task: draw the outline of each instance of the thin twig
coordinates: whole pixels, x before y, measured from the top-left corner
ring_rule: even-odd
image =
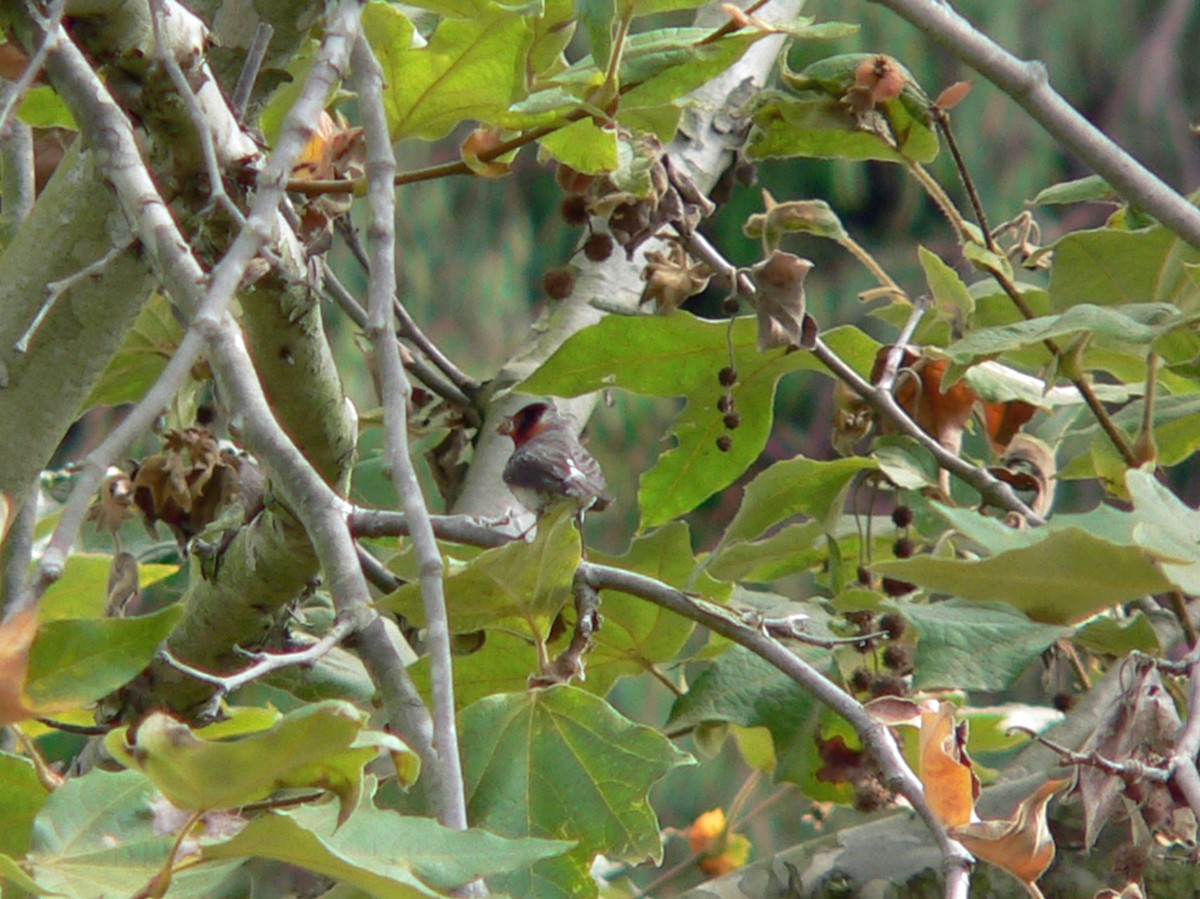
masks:
[[[875,382],[876,388],[890,393],[894,386],[906,348],[929,305],[928,297],[921,296],[913,303],[908,320],[889,351],[883,370]]]
[[[468,409],[472,407],[471,400],[456,387],[442,376],[437,369],[414,354],[409,363],[414,373],[428,389],[447,400]],[[349,290],[341,283],[327,263],[322,262],[322,280],[325,291],[350,318],[353,322],[365,331],[367,326],[367,312]]]
[[[382,72],[366,38],[360,35],[354,46],[352,56],[355,85],[359,95],[367,148],[366,173],[369,185],[370,223],[368,234],[370,261],[368,292],[368,337],[373,341],[379,364],[387,454],[393,482],[400,494],[419,563],[419,579],[426,620],[426,644],[430,655],[438,820],[446,826],[460,831],[467,828],[465,793],[457,734],[450,632],[444,589],[444,565],[408,448],[407,433],[407,405],[412,393],[396,344],[392,300],[396,291],[395,260],[395,162],[384,109]],[[482,882],[468,891],[473,895],[485,894]]]
[[[216,675],[193,667],[177,659],[165,648],[160,649],[158,654],[168,665],[193,678],[216,687],[219,694],[226,695],[270,673],[290,666],[311,664],[322,658],[353,632],[358,623],[351,617],[338,617],[329,631],[316,642],[304,649],[285,653],[253,653],[254,664],[236,673],[224,675]]]
[[[52,41],[51,36],[61,24],[65,13],[66,4],[65,0],[52,0],[45,17],[35,9],[30,9],[30,15],[43,31],[45,35],[41,44],[32,56],[20,78],[13,84],[5,99],[4,105],[0,112],[0,131],[4,128],[13,110],[44,67]]]
[[[962,891],[972,862],[970,854],[956,841],[951,838],[929,804],[922,784],[909,767],[888,729],[873,718],[859,702],[806,662],[777,641],[739,622],[736,617],[706,603],[697,603],[694,598],[648,576],[583,561],[578,568],[596,590],[611,589],[640,597],[698,623],[750,650],[777,668],[854,727],[862,742],[875,759],[889,786],[904,797],[926,823],[942,851],[947,879],[947,895],[967,895]]]
[[[86,278],[98,276],[113,261],[134,245],[135,239],[131,236],[110,248],[104,255],[68,277],[48,283],[46,287],[46,298],[32,321],[14,345],[14,349],[21,354],[27,352],[33,338],[48,314],[61,296]]]
[[[171,14],[165,0],[151,0],[153,29],[157,60],[165,68],[178,95],[183,102],[196,133],[209,180],[210,202],[215,203],[230,216],[239,227],[245,227],[245,217],[226,192],[209,123],[188,80],[169,46],[163,39],[163,26],[161,20]],[[176,15],[178,8],[174,7]]]
[[[273,25],[261,20],[257,25],[249,47],[246,49],[242,67],[235,85],[231,101],[232,109],[238,121],[244,121],[245,112],[274,31]]]
[[[899,431],[913,438],[930,452],[941,466],[979,492],[989,505],[1022,514],[1032,527],[1042,523],[1042,519],[1020,500],[1010,486],[1000,481],[983,468],[974,466],[949,451],[917,425],[888,392],[876,389],[840,358],[818,337],[811,353],[827,368],[866,401],[878,413],[892,422]],[[702,235],[696,234],[697,239],[689,245],[689,252],[727,276],[736,286],[740,294],[753,299],[754,287],[747,276],[736,269]]]
[[[399,334],[413,343],[442,373],[465,398],[475,397],[480,388],[479,382],[465,373],[446,356],[436,344],[426,336],[398,297],[393,296],[393,309],[399,322]],[[369,271],[369,262],[356,233],[348,221],[339,221],[337,228],[353,254],[365,271]],[[472,405],[468,399],[468,408]]]

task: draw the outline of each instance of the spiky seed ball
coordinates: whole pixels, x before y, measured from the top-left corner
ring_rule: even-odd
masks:
[[[569,267],[564,266],[549,269],[543,277],[543,288],[546,294],[553,299],[560,300],[564,299],[570,295],[574,289],[576,277],[574,270]]]
[[[602,233],[593,233],[584,244],[584,255],[593,262],[602,262],[610,257],[614,248],[614,240],[610,235]]]

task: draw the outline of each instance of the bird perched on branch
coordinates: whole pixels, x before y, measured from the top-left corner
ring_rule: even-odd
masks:
[[[613,500],[598,462],[580,443],[567,420],[548,402],[533,402],[505,420],[498,429],[500,433],[512,437],[515,448],[503,471],[503,480],[520,502],[539,517],[551,506],[563,500],[572,500],[578,508],[580,523],[586,511],[603,509]]]

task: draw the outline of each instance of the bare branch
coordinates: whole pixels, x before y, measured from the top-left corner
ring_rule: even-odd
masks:
[[[14,83],[6,94],[3,107],[0,111],[0,131],[5,127],[11,114],[37,76],[41,73],[51,46],[51,39],[47,36],[29,61],[19,80]],[[66,0],[53,0],[49,7],[47,15],[43,16],[35,12],[31,13],[41,28],[48,35],[59,27],[65,14]]]
[[[369,229],[368,335],[375,347],[380,372],[387,454],[392,480],[401,496],[419,562],[419,578],[426,619],[434,714],[435,809],[439,820],[448,827],[459,830],[467,829],[465,794],[458,745],[449,623],[444,594],[444,566],[413,464],[409,454],[407,406],[412,394],[396,342],[392,300],[396,291],[394,154],[391,146],[383,100],[383,74],[367,40],[360,36],[352,49],[353,72],[363,118],[367,149],[366,171],[371,219]]]
[[[169,665],[182,673],[216,687],[218,695],[225,696],[271,672],[295,665],[311,664],[328,654],[331,650],[354,631],[359,623],[351,616],[339,616],[327,633],[310,646],[302,650],[283,653],[252,653],[253,664],[239,672],[227,675],[215,675],[188,665],[177,659],[165,648],[158,653]]]

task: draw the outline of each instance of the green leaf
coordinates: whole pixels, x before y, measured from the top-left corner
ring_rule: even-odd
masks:
[[[1186,314],[1176,307],[1165,304],[1141,304],[1111,307],[1083,304],[1072,307],[1062,314],[1042,317],[1003,326],[979,330],[953,343],[943,351],[956,363],[965,364],[1053,338],[1085,331],[1122,346],[1149,344],[1175,329],[1187,326],[1200,317],[1200,310]]]
[[[410,817],[376,808],[371,801],[375,784],[371,777],[358,806],[340,827],[336,810],[330,805],[308,805],[292,811],[273,812],[253,820],[230,840],[204,847],[205,859],[230,859],[248,857],[268,858],[295,864],[350,885],[381,899],[400,899],[444,895],[429,888],[448,889],[481,877],[510,872],[569,850],[571,842],[528,838],[510,840],[479,829],[464,831],[449,830],[430,818]]]
[[[1028,204],[1033,206],[1071,204],[1080,202],[1119,201],[1119,195],[1100,175],[1091,175],[1085,177],[1055,184],[1040,191]]]
[[[336,793],[344,817],[357,802],[362,780],[362,766],[375,757],[379,748],[412,754],[399,739],[379,732],[364,731],[366,716],[348,703],[332,700],[303,706],[280,719],[270,729],[229,741],[208,741],[166,714],[154,713],[140,723],[129,746],[130,729],[114,731],[104,741],[110,753],[126,766],[143,771],[173,804],[183,809],[204,810],[231,808],[266,797],[278,789],[317,786]]]
[[[654,396],[688,396],[688,402],[670,428],[677,445],[661,454],[655,467],[642,476],[640,496],[643,529],[654,527],[687,512],[734,481],[761,453],[771,426],[774,391],[780,377],[795,370],[824,370],[809,353],[777,351],[758,353],[755,319],[745,316],[734,321],[731,337],[739,379],[732,391],[741,419],[729,453],[721,453],[715,441],[726,432],[722,414],[716,407],[717,373],[728,364],[727,323],[704,321],[681,311],[668,316],[612,316],[571,336],[519,389],[525,393],[575,396],[612,386]],[[855,327],[826,332],[823,339],[844,359],[868,370],[878,346]]]
[[[641,674],[674,659],[682,649],[695,629],[694,622],[635,596],[607,590],[603,594],[602,610],[603,623],[595,639],[595,647],[586,657],[587,679],[583,687],[604,696],[620,676]],[[626,554],[618,556],[590,553],[595,561],[652,577],[673,587],[684,588],[696,567],[688,527],[683,522],[672,522],[649,535],[635,540]],[[716,601],[726,600],[732,589],[702,575],[689,589]]]
[[[830,158],[931,161],[938,154],[938,142],[929,114],[929,100],[909,73],[893,60],[892,64],[902,71],[906,83],[899,97],[883,102],[865,113],[856,113],[847,100],[855,86],[857,68],[874,54],[853,53],[835,56],[815,62],[799,73],[784,69],[782,77],[793,93],[763,92],[756,103],[747,155],[753,158],[807,156]]]
[[[66,619],[102,618],[106,604],[107,584],[113,556],[93,553],[74,553],[68,558],[63,576],[50,587],[44,595],[39,608],[39,617],[42,623]],[[178,565],[140,563],[137,567],[141,589],[179,572]]]
[[[824,462],[798,456],[789,460],[776,462],[755,478],[746,488],[739,508],[726,533],[726,540],[743,540],[756,538],[771,527],[797,514],[802,514],[821,523],[826,532],[832,532],[841,513],[846,494],[852,481],[860,471],[877,469],[877,462],[867,457],[850,457]]]
[[[602,699],[584,691],[564,686],[524,693],[490,697],[472,705],[461,713],[460,732],[470,818],[479,826],[508,837],[546,836],[577,841],[574,849],[565,856],[536,863],[525,871],[494,880],[498,889],[520,897],[596,896],[597,887],[588,870],[596,855],[637,863],[661,858],[662,849],[656,817],[647,800],[648,789],[672,769],[691,760],[655,730],[627,721]]]
[[[462,121],[471,119],[493,124],[502,122],[510,106],[525,95],[525,59],[534,37],[531,17],[513,8],[490,4],[468,18],[443,18],[425,47],[412,48],[412,25],[399,11],[387,5],[373,4],[363,12],[364,28],[381,63],[386,83],[384,102],[393,141],[416,136],[431,140],[441,138]]]
[[[163,294],[156,292],[140,313],[117,353],[110,361],[102,376],[83,405],[84,409],[99,405],[116,405],[140,401],[161,374],[183,338],[183,329],[172,313],[169,302]]]
[[[828,555],[823,524],[817,521],[809,521],[801,524],[788,525],[769,537],[759,541],[737,541],[729,543],[719,550],[707,570],[715,577],[725,581],[769,582],[822,564]]]
[[[101,698],[131,680],[149,664],[158,647],[171,632],[183,613],[182,606],[171,606],[151,615],[124,619],[68,620],[46,622],[40,628],[31,650],[25,693],[35,708],[43,712],[78,707]]]
[[[37,128],[59,127],[77,131],[78,127],[69,109],[52,87],[47,85],[28,87],[18,109],[18,118],[27,125]]]
[[[569,503],[564,503],[541,518],[535,539],[528,543],[518,540],[482,553],[462,569],[445,578],[446,601],[452,632],[463,633],[501,626],[541,639],[545,637],[552,619],[569,599],[572,580],[580,559],[580,541],[575,525],[574,510]],[[380,607],[401,612],[413,622],[421,624],[425,621],[419,583],[410,583],[377,602]]]
[[[682,29],[678,31],[667,30],[649,35],[640,35],[631,48],[631,53],[621,74],[623,84],[637,83],[622,96],[619,117],[623,111],[665,105],[692,92],[735,64],[752,45],[769,34],[758,30],[736,32],[714,42],[700,43],[712,34],[701,29]],[[670,41],[684,33],[693,39],[677,49],[670,46]],[[660,43],[657,39],[659,35],[666,39]]]
[[[0,751],[0,798],[0,845],[0,854],[18,857],[24,855],[29,846],[34,819],[48,799],[49,791],[40,783],[31,760]]]
[[[1140,610],[1127,620],[1123,621],[1108,617],[1098,618],[1079,630],[1072,639],[1075,644],[1092,652],[1123,657],[1135,652],[1158,654],[1163,650],[1150,619]]]
[[[1065,624],[1077,622],[1117,604],[1168,589],[1170,585],[1146,553],[1137,548],[1116,545],[1075,527],[1050,533],[1031,546],[1016,548],[975,562],[922,555],[908,559],[879,562],[873,566],[875,573],[914,583],[925,588],[977,601],[998,600],[1040,622]]]
[[[500,627],[486,629],[482,648],[468,654],[455,656],[453,664],[456,708],[461,709],[485,697],[500,693],[517,692],[527,689],[530,676],[539,672],[539,661],[536,647],[533,641],[524,635],[512,633]],[[425,697],[431,697],[431,681],[429,656],[425,655],[408,670],[417,688]],[[565,638],[546,647],[550,656],[566,645]],[[587,687],[594,688],[590,664]],[[605,622],[607,627],[607,605],[604,610]]]
[[[811,781],[815,762],[813,737],[818,723],[819,706],[810,693],[770,663],[741,646],[734,646],[724,653],[694,679],[688,693],[676,700],[667,721],[667,728],[678,729],[717,722],[750,727],[766,727],[770,731],[777,759],[776,778],[802,783]],[[843,798],[835,792],[818,797],[824,800]],[[822,667],[830,666],[827,658]]]
[[[539,142],[539,146],[554,159],[580,172],[595,174],[612,172],[618,167],[619,161],[617,133],[615,129],[600,127],[590,118],[585,118],[552,132]]]
[[[937,316],[961,332],[974,313],[975,303],[966,285],[954,270],[939,257],[923,247],[918,247],[918,255],[933,297],[935,311]]]
[[[7,883],[31,895],[47,895],[51,894],[49,890],[44,889],[25,872],[18,862],[8,855],[0,854],[0,885]],[[24,895],[20,893],[15,895]]]
[[[133,896],[142,889],[166,861],[174,838],[169,833],[155,834],[154,787],[143,775],[127,771],[113,774],[94,769],[85,776],[69,779],[50,795],[38,818],[28,858],[33,876],[43,888],[70,896]]]
[[[613,34],[617,17],[617,0],[574,0],[577,16],[588,36],[591,52],[591,56],[599,70],[607,70],[612,52]]]
[[[976,604],[958,600],[928,605],[905,604],[904,613],[920,632],[914,663],[914,688],[1000,691],[1005,689],[1047,648],[1059,639],[1070,634],[1070,629],[1031,621],[1026,615],[1001,603]]]
[[[1133,531],[1133,539],[1155,558],[1164,576],[1175,586],[1189,594],[1200,592],[1200,513],[1183,503],[1151,474],[1145,471],[1131,470],[1126,474],[1126,484],[1139,520]]]
[[[1200,308],[1200,289],[1187,275],[1185,266],[1200,263],[1200,250],[1190,247],[1165,227],[1158,226],[1136,231],[1129,231],[1107,228],[1072,232],[1056,242],[1050,285],[1052,309],[1061,311],[1080,304],[1112,305],[1158,303],[1175,304],[1186,313]]]

